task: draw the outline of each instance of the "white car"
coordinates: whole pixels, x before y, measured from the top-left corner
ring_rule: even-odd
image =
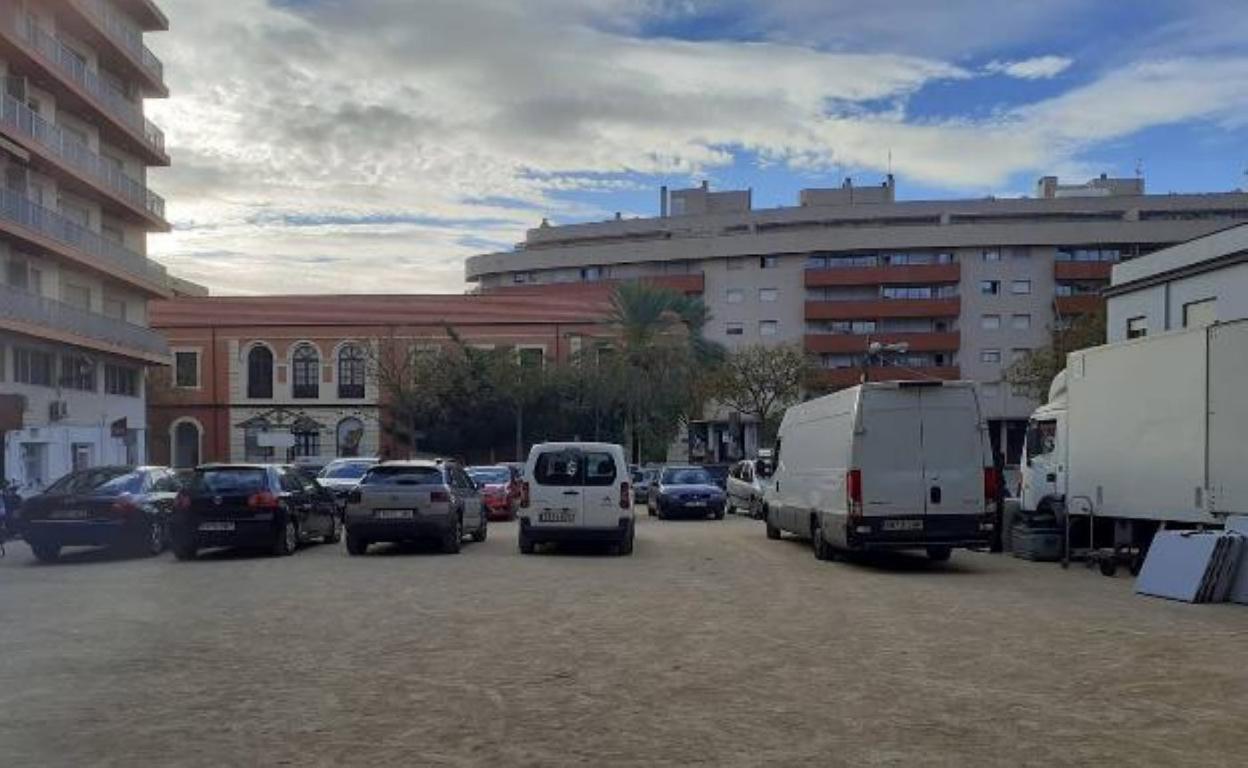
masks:
[[[761,517],[763,492],[762,480],[758,472],[758,462],[751,460],[743,460],[734,465],[730,470],[726,483],[729,513],[743,513],[755,518]]]
[[[519,548],[522,553],[530,555],[538,544],[577,541],[605,542],[618,554],[629,555],[633,550],[635,521],[630,489],[630,476],[622,447],[616,444],[579,442],[537,444],[532,447],[526,466],[519,517]]]

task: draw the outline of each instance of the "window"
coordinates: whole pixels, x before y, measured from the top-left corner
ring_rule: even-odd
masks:
[[[744,298],[744,292],[740,289],[729,289],[726,294],[726,299],[728,304],[739,304],[743,302]]]
[[[20,290],[29,290],[29,280],[28,265],[26,260],[12,256],[8,260],[6,271],[6,282],[11,286]]]
[[[174,356],[174,386],[180,388],[199,388],[199,353],[195,351],[175,351]]]
[[[116,298],[106,296],[103,301],[103,314],[107,317],[121,321],[126,321],[126,305],[124,301]]]
[[[534,481],[540,485],[561,487],[582,485],[583,456],[579,451],[568,449],[542,452],[537,458],[534,468]]]
[[[124,231],[119,227],[113,224],[105,223],[101,225],[101,233],[104,238],[118,244],[124,244]]]
[[[63,283],[61,291],[61,296],[63,303],[88,311],[91,309],[91,293],[89,288],[71,283]]]
[[[1001,328],[1001,319],[1000,315],[983,315],[981,318],[981,328],[985,330],[995,330]]]
[[[52,380],[53,358],[51,354],[42,351],[19,347],[14,349],[14,369],[13,378],[14,382],[37,386],[52,386]]]
[[[135,397],[139,395],[138,373],[137,369],[117,365],[108,364],[104,365],[105,392],[108,394]]]
[[[1126,338],[1131,339],[1145,337],[1148,333],[1147,321],[1146,317],[1141,316],[1127,319]]]
[[[344,345],[340,348],[338,356],[338,398],[365,398],[365,351],[360,345],[352,343]]]
[[[774,255],[764,255],[759,257],[759,263],[760,269],[766,269],[778,267],[778,257]]]
[[[303,431],[294,433],[295,441],[293,451],[295,457],[316,457],[320,455],[320,436],[319,431]]]
[[[518,349],[518,363],[522,369],[535,370],[541,370],[544,366],[544,348],[540,347],[527,347]]]
[[[1184,328],[1195,327],[1204,327],[1217,322],[1217,316],[1216,297],[1199,301],[1184,304],[1183,311],[1183,324]]]
[[[760,288],[758,298],[759,302],[768,303],[777,301],[778,292],[776,288]]]
[[[743,323],[737,322],[731,322],[726,324],[725,334],[731,336],[743,336],[744,332],[744,328]]]
[[[993,364],[999,364],[1001,361],[1001,351],[998,349],[985,349],[981,351],[980,359],[982,363]]]
[[[342,457],[360,457],[361,446],[364,433],[364,425],[359,418],[350,417],[339,422],[336,431],[337,456]]]
[[[93,445],[89,443],[71,443],[71,467],[73,472],[81,472],[89,468],[92,464]]]
[[[302,399],[315,399],[319,397],[320,364],[318,351],[311,344],[301,344],[296,348],[292,357],[292,397]]]
[[[273,356],[268,347],[261,345],[255,345],[248,353],[247,397],[254,399],[268,399],[273,397]]]
[[[985,249],[981,251],[981,260],[985,262],[999,262],[1001,259],[1001,254],[999,249]]]
[[[93,361],[83,356],[74,354],[66,354],[61,356],[61,368],[60,385],[65,388],[74,390],[92,392],[96,390],[96,367]]]
[[[90,216],[89,210],[85,207],[68,201],[62,198],[58,202],[58,207],[60,214],[74,224],[84,228],[89,228]]]
[[[810,270],[815,269],[824,269],[828,267],[828,258],[825,256],[816,254],[808,257],[804,268]]]
[[[580,280],[589,282],[602,280],[603,275],[602,268],[598,266],[580,268]]]
[[[759,322],[759,332],[760,336],[775,336],[778,331],[778,322],[773,320],[764,320]]]
[[[517,272],[512,274],[512,281],[516,284],[523,284],[532,282],[532,274],[527,272]]]
[[[1011,293],[1017,295],[1027,295],[1031,293],[1031,280],[1015,280],[1011,282]]]
[[[1011,327],[1015,330],[1029,330],[1031,326],[1031,316],[1028,314],[1014,314],[1011,319]]]
[[[995,295],[999,294],[1000,288],[1000,281],[994,280],[984,280],[980,282],[980,292],[984,295]]]

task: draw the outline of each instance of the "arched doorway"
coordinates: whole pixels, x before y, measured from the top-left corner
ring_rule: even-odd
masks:
[[[175,469],[195,468],[201,461],[201,437],[202,433],[199,424],[190,418],[177,422],[172,428],[172,464]]]

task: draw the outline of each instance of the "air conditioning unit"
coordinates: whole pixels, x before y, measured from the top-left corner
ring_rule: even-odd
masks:
[[[65,419],[68,415],[68,402],[61,400],[56,400],[49,403],[49,421],[56,422]]]

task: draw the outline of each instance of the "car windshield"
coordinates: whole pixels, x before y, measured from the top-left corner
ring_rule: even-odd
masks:
[[[482,484],[505,484],[509,482],[511,478],[511,471],[505,467],[476,467],[466,470],[472,479]]]
[[[321,479],[361,479],[373,464],[369,462],[334,462],[323,469],[319,476]]]
[[[201,493],[224,494],[251,493],[267,489],[267,471],[263,468],[234,468],[205,469],[197,471],[192,485],[193,491]]]
[[[699,468],[673,468],[664,470],[661,482],[666,485],[705,485],[714,483],[712,476],[706,470]]]
[[[72,473],[63,477],[48,488],[45,493],[62,495],[77,494],[95,491],[116,480],[133,475],[138,475],[131,469],[116,467],[98,468]]]
[[[436,467],[416,466],[376,466],[369,470],[361,481],[361,485],[411,485],[440,484],[444,482],[441,469]]]

